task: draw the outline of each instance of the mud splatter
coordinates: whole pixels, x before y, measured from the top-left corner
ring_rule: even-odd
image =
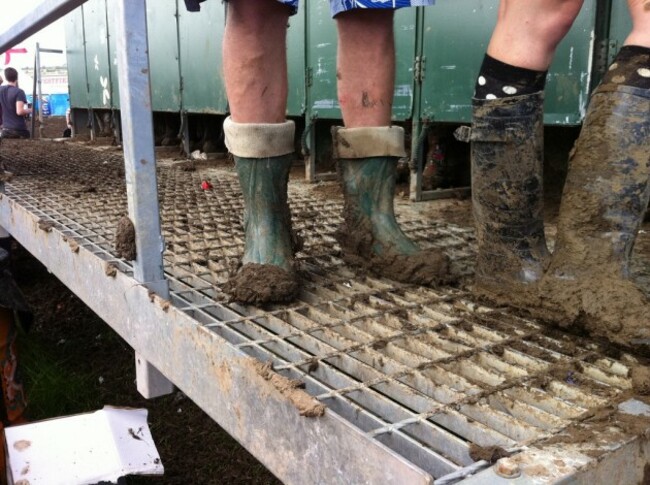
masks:
[[[301,416],[310,417],[319,417],[324,415],[325,411],[325,406],[301,389],[305,386],[300,381],[292,380],[278,374],[273,371],[271,363],[263,363],[255,360],[253,364],[256,372],[264,379],[268,381],[297,408]]]
[[[497,446],[493,446],[483,447],[473,443],[470,445],[469,454],[473,461],[479,461],[484,460],[490,463],[494,463],[502,458],[511,456],[511,454],[501,447]]]

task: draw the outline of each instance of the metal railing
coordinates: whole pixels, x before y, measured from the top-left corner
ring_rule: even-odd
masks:
[[[135,227],[137,258],[134,265],[135,279],[165,299],[169,297],[168,283],[165,278],[163,268],[163,256],[164,244],[161,232],[158,202],[152,111],[145,0],[115,0],[117,5],[117,55],[119,79],[124,154],[129,216]],[[28,38],[83,4],[87,0],[44,0],[37,8],[27,15],[0,37],[0,52],[3,52]],[[139,391],[146,397],[154,397],[172,392],[172,386],[161,374],[142,359],[136,358]]]

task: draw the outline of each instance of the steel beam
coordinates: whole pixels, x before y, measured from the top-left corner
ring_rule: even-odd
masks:
[[[164,243],[161,232],[158,198],[150,81],[145,0],[117,0],[116,18],[117,54],[124,156],[129,216],[135,227],[137,257],[134,267],[134,273],[137,281],[165,299],[169,298],[168,284],[164,277],[163,260]],[[155,368],[143,361],[143,357],[136,355],[136,365],[138,380],[138,390],[146,397],[155,397],[173,392],[173,386]]]
[[[5,51],[25,40],[65,15],[86,2],[88,0],[43,0],[38,7],[24,17],[13,26],[0,36],[0,53]]]
[[[368,484],[405,483],[416,485],[433,483],[432,477],[329,409],[320,418],[301,417],[297,408],[267,379],[256,371],[255,361],[221,337],[163,299],[150,297],[148,290],[133,279],[120,272],[114,277],[106,276],[105,262],[85,248],[81,240],[78,252],[72,251],[63,234],[56,229],[46,232],[38,228],[38,217],[9,197],[0,195],[0,225],[6,226],[16,239],[147,360],[175,382],[177,386],[281,480],[288,484],[320,483],[337,484],[361,483]]]

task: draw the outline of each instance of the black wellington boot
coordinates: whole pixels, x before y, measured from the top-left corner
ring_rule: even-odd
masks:
[[[471,141],[472,202],[477,234],[478,251],[474,287],[474,291],[481,296],[516,306],[527,305],[528,296],[542,276],[548,263],[549,255],[544,236],[543,204],[543,92],[533,94],[492,100],[473,99],[473,124],[471,131],[464,126],[455,134],[460,140]]]

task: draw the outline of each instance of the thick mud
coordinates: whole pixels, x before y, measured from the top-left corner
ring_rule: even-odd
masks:
[[[129,261],[136,260],[136,238],[135,228],[132,222],[127,216],[123,216],[119,221],[117,227],[115,239],[115,248],[118,254],[123,258]]]
[[[593,97],[587,119],[572,155],[558,222],[558,239],[548,268],[538,283],[526,285],[514,280],[509,284],[507,280],[490,285],[489,278],[478,277],[475,290],[492,300],[526,310],[535,316],[576,332],[604,338],[617,344],[642,350],[649,346],[641,340],[650,338],[648,296],[629,278],[628,264],[636,234],[648,203],[650,167],[650,137],[647,114],[650,110],[650,99],[605,89]],[[503,261],[486,252],[482,257],[493,258],[491,266],[496,268]],[[521,243],[528,247],[530,243],[525,240]]]
[[[298,282],[295,272],[290,273],[279,266],[250,263],[245,265],[224,285],[223,290],[230,296],[232,300],[247,304],[257,305],[271,302],[275,303],[290,302],[295,298],[298,291]]]
[[[405,254],[390,244],[391,239],[407,238],[395,222],[389,230],[396,232],[380,239],[376,236],[371,217],[363,216],[354,196],[344,195],[343,221],[335,236],[341,247],[342,257],[348,264],[359,267],[372,273],[397,281],[428,286],[437,286],[441,284],[454,282],[449,270],[450,264],[448,256],[436,249],[419,250],[409,254]],[[381,255],[376,249],[381,248]]]
[[[325,406],[318,401],[303,390],[304,385],[301,381],[292,380],[274,372],[271,364],[254,361],[254,369],[261,377],[272,384],[278,392],[287,398],[296,408],[301,416],[313,418],[323,416],[325,412]]]
[[[473,443],[470,445],[469,454],[470,456],[475,462],[478,461],[484,460],[490,463],[494,463],[500,459],[511,456],[511,454],[501,447],[497,446],[482,447]]]

